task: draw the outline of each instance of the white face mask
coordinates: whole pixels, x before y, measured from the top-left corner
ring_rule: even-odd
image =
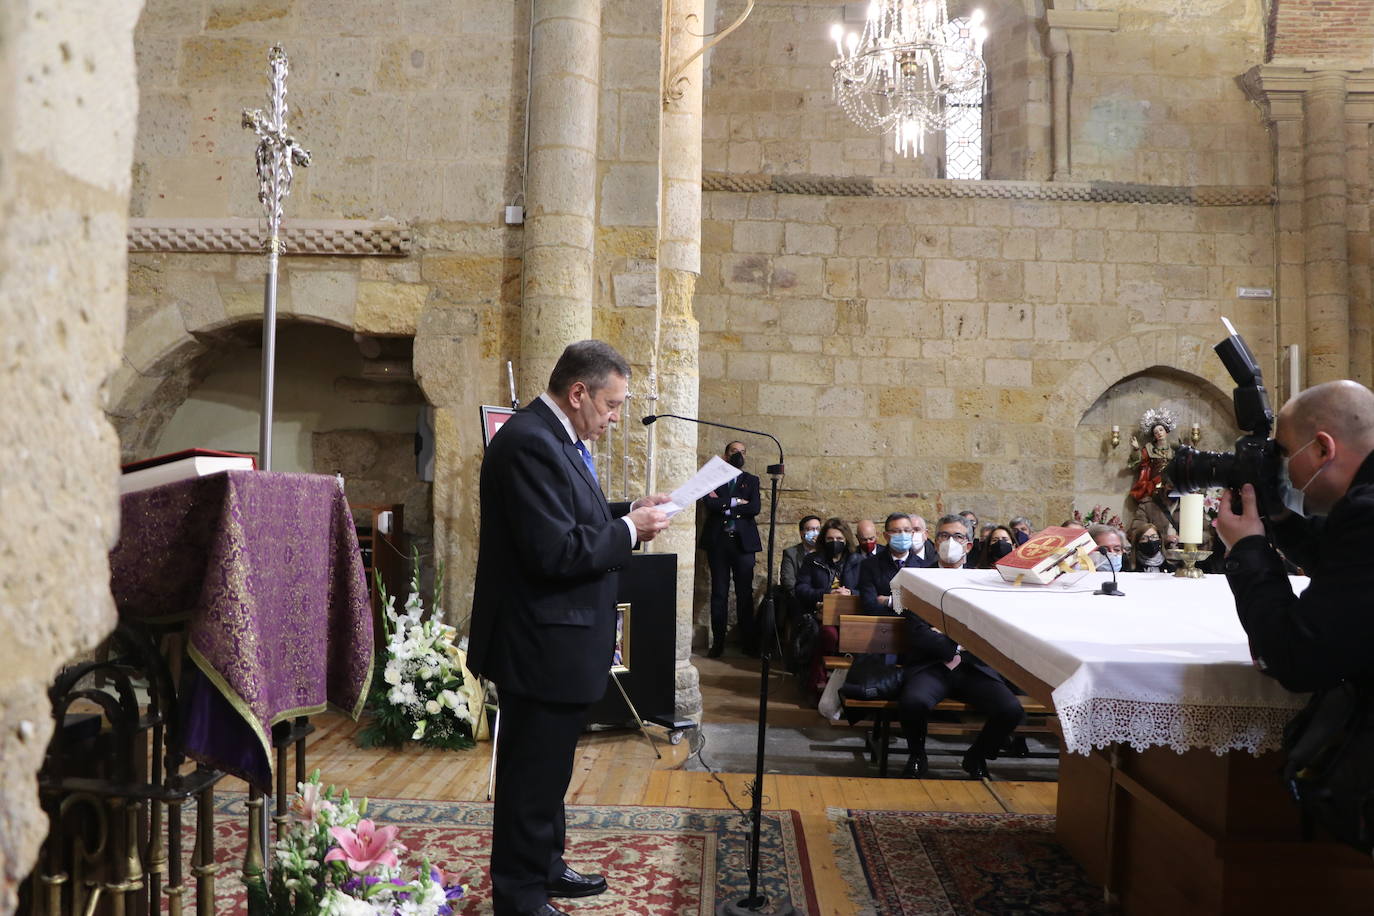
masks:
[[[925,534],[921,532],[913,532],[912,539],[912,549],[917,550],[922,550],[925,540]]]
[[[965,555],[964,544],[963,544],[951,538],[940,543],[939,552],[939,556],[941,561],[949,565],[954,565],[959,563]]]
[[[1317,440],[1314,438],[1290,455],[1281,459],[1279,474],[1280,489],[1285,507],[1298,516],[1306,516],[1305,505],[1305,491],[1317,477],[1328,465],[1324,464],[1315,471],[1303,487],[1299,489],[1293,485],[1288,469],[1291,458],[1299,454]]]

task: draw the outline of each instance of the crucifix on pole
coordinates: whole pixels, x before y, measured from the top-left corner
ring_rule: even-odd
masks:
[[[280,45],[273,45],[269,53],[269,106],[266,112],[261,109],[243,110],[242,127],[253,130],[260,139],[256,149],[256,168],[259,180],[259,199],[265,210],[268,230],[265,247],[269,259],[264,292],[262,370],[259,454],[259,469],[271,471],[273,402],[275,371],[275,335],[278,264],[282,246],[280,231],[284,201],[290,192],[295,166],[309,167],[311,155],[286,132],[286,79],[289,67],[288,57]]]

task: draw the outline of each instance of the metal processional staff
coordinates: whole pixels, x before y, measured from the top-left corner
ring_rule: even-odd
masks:
[[[280,45],[274,45],[269,52],[269,109],[265,112],[261,109],[243,110],[242,126],[255,132],[260,139],[256,149],[256,167],[259,180],[259,199],[265,210],[268,231],[265,246],[268,262],[264,293],[259,465],[260,470],[271,470],[273,405],[275,370],[275,335],[278,264],[282,246],[280,231],[284,202],[290,192],[295,166],[309,167],[311,155],[286,132],[286,79],[289,67],[288,57]]]

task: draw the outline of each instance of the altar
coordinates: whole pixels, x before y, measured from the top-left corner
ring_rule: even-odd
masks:
[[[1058,714],[1062,731],[1057,819],[1058,839],[1125,913],[1233,914],[1367,911],[1374,888],[1374,862],[1333,842],[1303,842],[1297,809],[1284,792],[1279,777],[1282,726],[1306,702],[1255,669],[1224,577],[1189,580],[1165,575],[1129,574],[1120,577],[1124,598],[1092,594],[1108,574],[1094,573],[1044,587],[1012,586],[991,570],[904,569],[892,583],[897,602],[954,638]],[[1294,578],[1295,590],[1308,580]]]

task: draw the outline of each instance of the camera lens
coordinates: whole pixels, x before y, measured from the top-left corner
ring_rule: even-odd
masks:
[[[1202,451],[1186,446],[1180,446],[1165,473],[1178,491],[1187,493],[1204,491],[1209,488],[1231,486],[1236,464],[1236,455],[1232,453]]]

